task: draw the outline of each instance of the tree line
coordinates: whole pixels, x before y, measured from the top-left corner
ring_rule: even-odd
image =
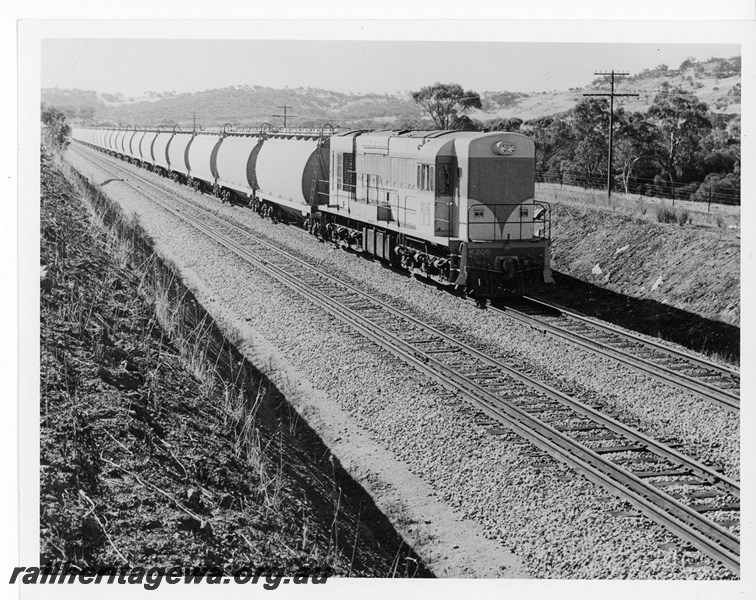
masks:
[[[674,88],[664,84],[647,111],[627,111],[622,107],[615,108],[612,177],[612,188],[633,194],[734,204],[740,204],[740,115],[712,113],[706,103],[678,87]],[[470,118],[471,111],[481,108],[481,99],[475,92],[463,90],[458,84],[436,84],[412,93],[413,100],[424,108],[438,129],[466,129],[520,132],[536,140],[536,172],[540,181],[605,189],[608,175],[609,101],[605,98],[587,97],[566,113],[524,121],[518,118],[498,119],[484,123]]]

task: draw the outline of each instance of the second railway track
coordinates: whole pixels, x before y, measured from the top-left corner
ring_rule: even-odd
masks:
[[[250,236],[249,232],[193,204],[179,206],[185,199],[133,172],[100,162],[101,167],[124,179],[124,184],[134,186],[128,179],[139,179],[143,185],[137,190],[180,219],[350,327],[412,367],[465,398],[479,412],[496,423],[500,423],[602,487],[623,498],[652,519],[738,574],[739,570],[739,482],[602,413],[596,407],[569,396],[421,320],[346,283],[271,244]],[[102,161],[91,152],[86,153],[89,160]]]
[[[611,358],[629,367],[736,413],[740,411],[740,375],[738,370],[693,355],[627,332],[557,306],[531,298],[523,297],[503,302],[492,308],[512,318],[525,323],[591,351]]]

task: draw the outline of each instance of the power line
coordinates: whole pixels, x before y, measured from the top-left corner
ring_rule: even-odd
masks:
[[[611,75],[611,91],[608,93],[593,93],[583,94],[583,96],[591,96],[610,97],[610,110],[609,139],[608,162],[607,185],[607,191],[608,197],[611,197],[611,184],[613,156],[613,136],[614,114],[613,109],[615,97],[638,96],[640,94],[620,94],[614,92],[615,82],[615,76],[628,76],[630,72],[617,72],[613,70],[609,72],[600,71],[593,74],[597,75],[606,76]]]

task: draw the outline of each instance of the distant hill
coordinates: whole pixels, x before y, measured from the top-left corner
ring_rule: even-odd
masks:
[[[328,123],[343,127],[429,127],[430,122],[423,110],[406,95],[348,94],[314,88],[278,89],[254,85],[240,85],[194,93],[150,92],[143,98],[127,98],[120,94],[99,93],[86,90],[52,88],[42,89],[42,102],[62,109],[73,122],[81,124],[191,126],[195,115],[199,126],[209,128],[229,122],[236,126],[255,126],[267,121],[280,126],[282,119],[273,115],[281,114],[283,104],[288,106],[289,126],[316,126]],[[706,103],[713,112],[739,114],[741,110],[741,73],[740,56],[728,59],[713,58],[701,63],[689,58],[674,71],[664,64],[618,80],[615,90],[621,93],[638,93],[640,97],[616,99],[627,110],[646,111],[657,93],[680,86]],[[527,120],[566,112],[582,99],[582,94],[608,91],[608,77],[600,77],[584,88],[526,94],[507,91],[479,91],[484,108],[470,116],[484,124],[497,119],[516,117]],[[419,81],[417,89],[429,83]]]
[[[707,104],[712,112],[720,113],[741,114],[741,69],[740,56],[729,59],[713,58],[700,63],[688,58],[676,71],[665,65],[630,76],[616,78],[615,91],[619,93],[639,93],[639,98],[616,98],[614,104],[623,106],[628,111],[644,111],[652,104],[656,94],[679,86]],[[609,76],[599,78],[584,88],[574,88],[567,91],[542,92],[524,96],[507,105],[487,111],[487,117],[511,118],[518,117],[526,120],[566,112],[582,99],[582,93],[609,92]]]

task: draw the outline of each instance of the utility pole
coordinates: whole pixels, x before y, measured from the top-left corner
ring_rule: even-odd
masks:
[[[193,134],[196,134],[196,111],[193,111]]]
[[[611,75],[611,93],[593,93],[583,94],[583,96],[587,96],[610,97],[610,112],[608,162],[607,185],[608,199],[611,195],[612,167],[613,165],[613,135],[614,113],[613,109],[615,97],[639,96],[639,94],[619,94],[614,92],[615,76],[627,76],[630,72],[620,72],[612,70],[609,72],[596,72],[593,74],[602,76]]]
[[[278,114],[271,115],[274,117],[283,117],[284,122],[283,123],[283,127],[286,128],[287,126],[287,109],[295,108],[293,106],[283,105],[279,105],[276,107],[284,109],[283,110],[284,115]],[[290,116],[294,116],[296,115],[292,115]]]

